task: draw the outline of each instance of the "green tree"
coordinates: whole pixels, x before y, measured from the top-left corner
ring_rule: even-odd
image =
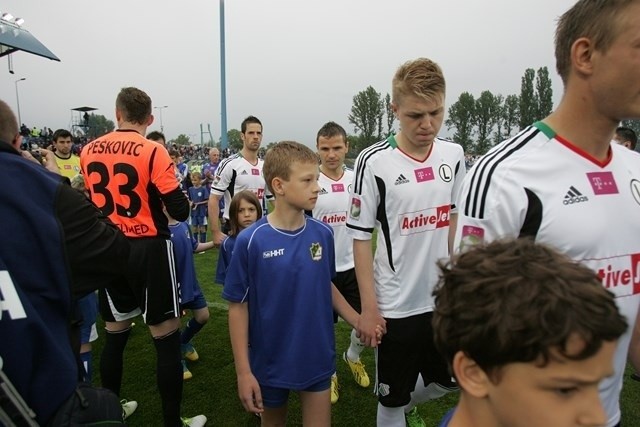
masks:
[[[476,103],[473,95],[468,92],[463,92],[455,103],[448,109],[448,117],[445,123],[449,130],[456,129],[453,138],[455,142],[461,144],[466,153],[473,150],[473,133]]]
[[[360,92],[353,97],[353,104],[348,118],[350,123],[354,125],[356,132],[359,132],[360,140],[360,149],[372,144],[381,138],[382,126],[382,119],[384,115],[384,106],[381,98],[381,94],[375,90],[372,86],[368,86],[365,90]]]
[[[475,102],[475,115],[474,115],[478,138],[476,146],[476,154],[485,154],[491,145],[491,135],[496,123],[496,120],[500,112],[500,99],[487,90],[484,90]]]
[[[347,135],[347,141],[349,145],[349,149],[347,155],[347,157],[356,157],[359,152],[360,152],[361,148],[361,137],[356,135]]]
[[[541,120],[546,117],[551,113],[553,106],[552,96],[553,96],[552,84],[547,67],[546,66],[538,69],[536,77],[536,96],[538,103],[537,113],[534,121]]]
[[[170,144],[183,145],[191,145],[190,137],[184,134],[181,134],[171,141],[170,140]]]
[[[538,112],[538,102],[537,97],[534,91],[534,87],[535,71],[529,67],[525,72],[521,80],[521,89],[519,101],[519,108],[520,114],[519,121],[520,129],[523,129],[536,121],[536,117]]]
[[[505,100],[501,93],[495,96],[497,104],[497,108],[496,113],[494,120],[495,130],[493,138],[493,143],[494,145],[503,140],[505,135],[504,130],[505,117],[504,119]]]
[[[396,131],[393,126],[395,121],[395,115],[394,115],[391,103],[391,98],[389,93],[387,93],[384,99],[384,110],[386,117],[387,124],[386,129],[386,135],[390,135]]]
[[[88,128],[88,137],[92,138],[96,138],[113,131],[115,128],[114,122],[108,119],[103,115],[93,113],[89,115]]]
[[[239,130],[235,129],[231,129],[227,131],[227,135],[228,145],[230,149],[240,150],[243,148],[243,144],[242,140],[241,133]]]
[[[513,94],[507,96],[504,101],[504,105],[502,110],[503,118],[503,123],[504,135],[505,139],[513,135],[513,133],[518,127],[520,122],[519,105],[519,97]]]

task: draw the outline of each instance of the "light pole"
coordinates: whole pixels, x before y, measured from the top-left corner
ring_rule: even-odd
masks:
[[[163,127],[162,110],[169,107],[167,106],[169,105],[165,105],[165,106],[158,107],[154,107],[154,109],[158,109],[159,111],[160,124],[161,128],[161,132],[164,133]]]
[[[17,103],[18,121],[20,126],[22,125],[20,108],[19,93],[18,88],[18,84],[21,80],[22,81],[26,80],[26,78],[22,78],[15,81],[15,87]]]

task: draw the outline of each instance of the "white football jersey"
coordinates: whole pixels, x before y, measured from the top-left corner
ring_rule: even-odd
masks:
[[[266,184],[262,173],[263,163],[263,159],[258,159],[257,164],[254,165],[248,162],[239,152],[221,161],[215,173],[211,187],[211,193],[220,196],[224,196],[224,218],[228,220],[229,218],[228,208],[234,195],[243,190],[249,190],[256,194],[263,208],[263,212],[266,216],[265,202],[266,190]]]
[[[602,279],[603,285],[616,295],[616,302],[630,325],[634,325],[640,301],[640,180],[640,155],[620,145],[612,144],[610,160],[600,162],[558,135],[544,123],[539,122],[523,130],[519,135],[496,146],[474,165],[464,181],[458,202],[459,214],[456,235],[456,248],[505,237],[531,236],[538,242],[546,243],[593,269]],[[620,421],[619,398],[631,332],[631,328],[619,341],[615,359],[616,376],[604,380],[600,387],[602,401],[608,415],[608,426],[613,426]]]
[[[348,235],[346,228],[347,212],[349,205],[349,196],[354,175],[352,169],[345,169],[342,176],[338,180],[334,180],[321,172],[320,173],[318,182],[321,188],[316,205],[312,212],[313,217],[324,222],[332,227],[334,234],[335,246],[336,272],[343,272],[354,267],[353,254],[353,241],[352,237]]]
[[[398,148],[394,136],[362,150],[356,161],[347,225],[349,234],[357,240],[370,240],[375,227],[378,229],[376,252],[374,258],[374,277],[378,308],[382,316],[390,318],[404,318],[433,310],[432,290],[438,279],[437,261],[448,257],[448,239],[450,215],[457,212],[454,203],[460,183],[465,174],[464,154],[461,146],[441,139],[436,139],[428,156],[424,161],[419,161],[407,155]]]

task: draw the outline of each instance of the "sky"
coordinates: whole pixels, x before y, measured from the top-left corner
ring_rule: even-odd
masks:
[[[410,59],[426,56],[441,65],[447,82],[447,109],[465,90],[477,97],[484,89],[504,95],[519,94],[521,78],[527,68],[549,67],[556,106],[563,90],[555,69],[553,38],[557,18],[574,4],[574,0],[392,0],[225,0],[227,103],[227,127],[239,129],[244,116],[255,115],[263,122],[263,144],[288,139],[314,146],[316,132],[326,121],[337,121],[350,133],[356,133],[348,119],[354,95],[371,85],[383,95],[390,91],[391,80],[398,66]],[[16,110],[16,79],[27,78],[18,85],[22,121],[31,127],[69,128],[74,107],[89,106],[99,109],[95,112],[115,121],[114,102],[120,88],[133,85],[150,94],[154,108],[155,121],[148,130],[160,130],[160,114],[168,140],[185,133],[196,143],[201,139],[200,126],[210,126],[214,141],[219,139],[221,126],[220,77],[220,2],[212,0],[46,0],[2,0],[0,10],[25,19],[24,27],[61,59],[61,63],[19,51],[12,55],[15,74],[9,74],[7,57],[0,58],[0,97]],[[441,136],[453,134],[443,126]]]

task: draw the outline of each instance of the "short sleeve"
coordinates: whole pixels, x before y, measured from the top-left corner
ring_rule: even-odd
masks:
[[[380,195],[373,170],[370,164],[364,163],[359,157],[356,162],[356,168],[354,172],[355,178],[350,195],[349,208],[347,220],[347,231],[350,236],[358,240],[370,240],[376,223],[376,214],[380,200]]]
[[[231,302],[247,302],[248,291],[249,287],[249,274],[248,270],[249,266],[248,246],[249,240],[245,236],[246,233],[241,233],[236,240],[230,262],[229,267],[227,268],[222,297]]]
[[[176,178],[174,165],[167,151],[163,149],[159,149],[156,147],[152,154],[151,181],[162,195],[167,194],[179,187],[179,183]]]

